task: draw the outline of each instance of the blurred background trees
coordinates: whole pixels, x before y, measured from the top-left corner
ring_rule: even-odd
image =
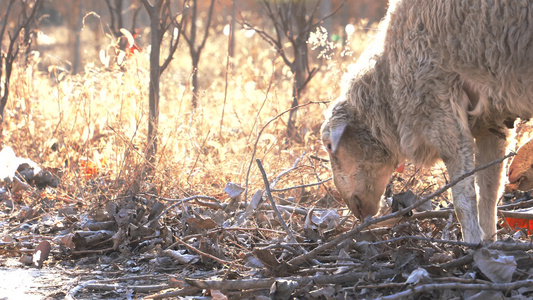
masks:
[[[42,0],[28,1],[22,1],[10,0],[0,4],[3,9],[0,16],[0,112],[0,138],[2,134],[2,129],[1,124],[4,118],[4,110],[9,97],[9,85],[15,61],[21,52],[24,54],[23,65],[26,63],[29,50],[36,36],[36,25],[38,16],[42,6]]]
[[[136,53],[150,56],[150,84],[146,86],[150,111],[148,121],[148,137],[146,145],[146,156],[149,160],[157,151],[157,127],[159,111],[159,79],[166,68],[177,58],[190,60],[190,69],[174,69],[168,75],[186,83],[186,93],[192,97],[188,107],[192,112],[202,104],[203,91],[213,76],[208,69],[200,71],[201,65],[222,64],[227,71],[240,68],[248,61],[235,58],[235,53],[240,53],[253,62],[259,57],[269,56],[274,63],[287,66],[291,72],[286,73],[281,66],[274,73],[274,77],[289,76],[292,81],[292,91],[288,91],[285,109],[297,107],[303,98],[310,98],[303,93],[307,85],[319,71],[325,71],[322,58],[317,57],[323,46],[313,51],[308,42],[311,33],[322,27],[327,31],[327,40],[343,47],[349,34],[349,26],[360,23],[363,18],[368,27],[382,18],[386,10],[386,0],[312,0],[308,1],[242,0],[98,0],[94,1],[72,0],[42,0],[24,1],[0,0],[0,7],[6,8],[1,12],[0,21],[1,54],[0,117],[8,99],[11,68],[17,63],[17,54],[24,52],[26,57],[33,51],[39,54],[38,69],[42,72],[47,73],[54,82],[59,82],[67,76],[87,75],[87,65],[97,65],[108,69],[117,68],[127,73],[127,60]],[[286,122],[286,138],[300,140],[304,137],[298,130],[297,110],[293,108]],[[220,54],[227,59],[213,61],[213,57],[201,54],[205,47],[215,47]],[[219,122],[223,127],[223,115]]]

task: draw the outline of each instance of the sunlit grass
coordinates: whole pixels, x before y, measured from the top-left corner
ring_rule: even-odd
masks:
[[[300,109],[298,123],[299,133],[305,138],[303,143],[289,142],[285,134],[288,113],[269,124],[258,138],[259,132],[266,123],[290,107],[292,73],[271,47],[255,35],[242,31],[237,32],[237,52],[232,61],[233,69],[226,68],[227,37],[222,33],[222,28],[214,28],[201,58],[199,74],[201,92],[197,110],[191,110],[191,88],[189,83],[192,71],[187,49],[182,44],[161,79],[159,132],[160,142],[153,176],[149,177],[146,185],[141,187],[141,191],[155,191],[166,197],[181,197],[193,194],[206,194],[225,197],[222,188],[230,181],[244,186],[252,157],[254,145],[258,139],[255,157],[261,159],[269,176],[275,176],[292,165],[304,152],[324,156],[319,137],[319,130],[326,105],[313,104]],[[5,113],[4,132],[4,144],[14,148],[17,155],[33,159],[45,168],[61,169],[63,186],[68,190],[83,194],[82,183],[96,179],[119,180],[121,184],[110,198],[127,192],[134,178],[139,176],[139,167],[144,161],[148,116],[149,46],[142,52],[129,58],[120,67],[113,65],[106,68],[98,57],[98,48],[106,50],[109,56],[113,40],[103,37],[99,48],[92,44],[83,54],[83,73],[56,78],[44,71],[49,66],[67,60],[68,52],[63,42],[40,53],[34,53],[27,68],[17,67],[12,77],[11,96]],[[360,24],[350,45],[336,44],[327,58],[317,59],[318,51],[311,52],[312,65],[320,66],[321,71],[310,83],[300,102],[329,101],[338,96],[340,77],[348,65],[357,57],[370,33]],[[331,176],[326,165],[306,158],[301,167],[280,185],[294,185],[312,182]],[[251,192],[264,185],[253,161],[248,184]],[[86,160],[92,161],[97,169],[96,174],[88,174],[81,165]],[[60,42],[65,30],[59,29],[52,40]],[[96,35],[83,31],[85,47],[88,41]],[[226,71],[231,72],[226,82]]]

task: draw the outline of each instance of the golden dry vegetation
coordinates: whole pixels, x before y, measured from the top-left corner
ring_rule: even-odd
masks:
[[[261,159],[270,178],[288,168],[304,153],[325,157],[319,138],[319,130],[327,104],[311,104],[300,109],[298,121],[299,131],[305,140],[300,143],[288,140],[285,135],[287,114],[275,117],[290,108],[291,86],[291,73],[272,48],[256,34],[248,38],[245,31],[237,31],[237,51],[231,71],[226,69],[227,39],[220,26],[213,29],[200,63],[200,105],[195,111],[191,110],[191,94],[189,80],[192,73],[187,49],[182,45],[178,50],[170,67],[161,77],[160,123],[160,146],[155,164],[156,173],[141,190],[145,192],[154,188],[162,197],[179,198],[198,194],[213,195],[224,201],[223,187],[229,182],[245,185],[247,170],[252,162],[249,180],[250,190],[260,189],[263,183],[255,163],[251,161],[256,141],[258,146],[254,157]],[[92,45],[86,52],[84,69],[81,74],[72,76],[61,74],[58,78],[47,72],[58,60],[53,48],[43,53],[34,50],[27,68],[17,67],[14,71],[4,125],[4,145],[11,146],[20,157],[28,157],[43,167],[62,170],[62,188],[66,197],[72,197],[91,204],[95,199],[110,200],[128,190],[138,166],[143,162],[148,118],[149,44],[142,52],[128,58],[120,67],[113,63],[108,67],[104,67]],[[348,45],[338,44],[331,55],[322,60],[321,71],[311,82],[300,103],[329,101],[338,95],[339,81],[344,69],[358,56],[372,30],[365,29],[362,23]],[[281,184],[288,186],[309,183],[325,179],[330,176],[327,166],[306,158],[301,167]],[[86,182],[100,179],[115,181],[121,178],[121,183],[116,192],[104,195],[82,192]],[[53,40],[59,41],[65,32],[65,28],[54,28],[43,32]],[[84,161],[92,162],[97,165],[96,173],[89,177],[83,169]],[[112,53],[114,40],[106,37],[99,48]],[[83,43],[89,46],[94,34],[88,29],[82,32]],[[57,47],[60,54],[66,50]],[[42,63],[48,63],[46,70]],[[226,71],[230,72],[226,81]]]

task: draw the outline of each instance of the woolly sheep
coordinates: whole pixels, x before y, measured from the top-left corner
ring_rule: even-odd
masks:
[[[331,105],[322,128],[322,139],[329,153],[335,184],[345,202],[357,217],[363,218],[377,213],[381,196],[396,165],[407,159],[419,165],[432,165],[439,159],[443,159],[451,179],[457,178],[473,168],[504,156],[507,132],[516,118],[529,119],[533,112],[533,1],[503,0],[488,1],[476,0],[404,0],[400,0],[390,4],[389,10],[373,45],[357,62],[358,69],[348,73],[339,98]],[[498,164],[463,180],[452,188],[453,202],[465,241],[475,243],[496,238],[496,210],[502,166]]]

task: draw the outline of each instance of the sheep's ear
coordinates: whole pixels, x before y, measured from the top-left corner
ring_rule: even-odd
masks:
[[[338,125],[332,128],[331,129],[330,134],[332,146],[332,150],[331,148],[332,153],[336,153],[337,150],[341,139],[348,124],[347,122],[343,122],[335,125]]]

